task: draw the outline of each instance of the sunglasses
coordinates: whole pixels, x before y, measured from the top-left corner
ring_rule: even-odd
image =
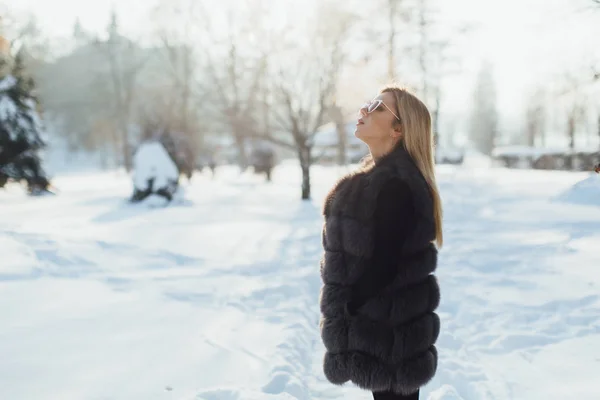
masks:
[[[365,108],[367,111],[367,113],[371,113],[376,110],[380,108],[381,106],[385,107],[388,111],[394,115],[398,121],[402,120],[397,116],[395,112],[390,109],[382,100],[378,99],[369,102],[365,103],[362,108]]]

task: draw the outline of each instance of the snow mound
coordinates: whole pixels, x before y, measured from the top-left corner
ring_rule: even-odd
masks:
[[[447,384],[434,391],[429,394],[428,400],[465,400],[458,393],[455,388]]]
[[[600,175],[594,173],[587,178],[578,182],[568,189],[557,196],[554,200],[567,203],[581,205],[591,205],[600,206]]]
[[[165,148],[159,142],[150,142],[140,145],[134,156],[134,186],[141,190],[146,188],[148,179],[154,178],[154,187],[157,188],[168,186],[173,181],[178,181],[179,172],[176,165],[170,157]]]

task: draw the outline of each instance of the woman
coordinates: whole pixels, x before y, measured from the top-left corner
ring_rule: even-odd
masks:
[[[328,194],[324,206],[325,223],[323,233],[324,255],[321,264],[321,275],[324,285],[321,291],[321,336],[327,351],[324,360],[324,374],[330,382],[340,385],[348,381],[371,392],[376,400],[418,400],[420,388],[432,379],[437,369],[437,351],[434,345],[439,334],[440,322],[435,312],[440,300],[439,287],[433,274],[437,264],[437,250],[442,244],[442,208],[435,178],[430,112],[422,102],[403,88],[386,86],[375,99],[361,108],[355,135],[369,146],[370,153],[361,169],[341,179]]]

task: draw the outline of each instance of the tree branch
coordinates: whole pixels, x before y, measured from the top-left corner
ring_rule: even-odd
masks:
[[[268,134],[260,134],[256,132],[250,132],[248,136],[255,139],[258,139],[267,141],[277,145],[283,147],[293,150],[294,150],[298,147],[295,144],[273,136]]]

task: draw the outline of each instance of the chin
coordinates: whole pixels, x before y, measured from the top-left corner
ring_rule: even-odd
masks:
[[[355,137],[362,141],[362,142],[366,143],[363,136],[360,131],[359,129],[356,129],[354,133]]]
[[[357,127],[354,132],[355,137],[357,137],[357,138],[362,140],[362,137],[359,127]]]

